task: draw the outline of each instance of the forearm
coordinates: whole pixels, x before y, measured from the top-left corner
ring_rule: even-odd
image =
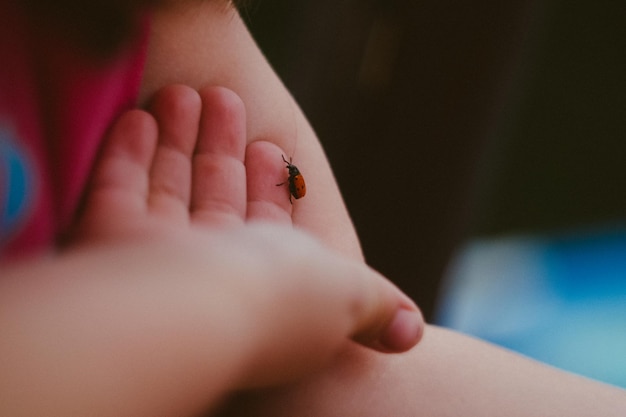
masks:
[[[3,268],[0,286],[0,415],[64,416],[77,415],[121,416],[192,415],[207,404],[214,403],[238,376],[247,343],[235,340],[246,333],[232,333],[239,327],[237,304],[224,302],[232,299],[217,286],[208,288],[199,281],[188,288],[177,288],[175,267],[169,270],[155,260],[159,253],[152,244],[151,251],[130,247],[79,252],[56,259]],[[164,259],[172,253],[163,246],[161,255]],[[228,323],[223,320],[224,314],[229,317]]]
[[[240,96],[246,107],[248,143],[260,140],[270,141],[281,147],[287,158],[293,157],[293,161],[300,169],[307,183],[307,196],[293,204],[293,221],[295,226],[313,233],[327,245],[352,258],[363,259],[356,234],[325,155],[317,137],[300,109],[257,47],[241,19],[234,9],[227,8],[222,2],[208,1],[195,2],[179,1],[154,12],[150,44],[140,99],[143,105],[162,86],[173,83],[181,83],[197,89],[207,85],[220,85],[230,88]],[[281,154],[276,154],[276,165],[282,165]]]
[[[625,398],[621,391],[565,374],[456,334],[430,328],[419,348],[405,354],[389,357],[355,347],[325,373],[273,396],[264,396],[254,404],[269,415],[307,415],[375,416],[458,415],[610,415],[612,409],[626,409]],[[353,258],[361,258],[358,240],[319,142],[304,117],[255,45],[239,17],[220,2],[181,2],[160,10],[154,15],[151,40],[141,98],[145,104],[154,91],[168,83],[182,83],[198,89],[206,85],[223,85],[235,91],[247,107],[247,143],[259,140],[275,142],[298,165],[307,182],[307,196],[293,205],[294,224],[312,232],[330,246]],[[280,155],[276,155],[276,163],[281,165]],[[591,401],[595,412],[588,412]],[[244,415],[232,410],[233,415]]]
[[[424,325],[414,304],[382,277],[359,262],[350,262],[330,251],[305,234],[272,225],[260,225],[214,232],[207,236],[190,232],[116,244],[88,245],[51,259],[3,267],[0,295],[0,415],[66,416],[71,415],[121,416],[195,415],[206,407],[215,406],[224,394],[233,390],[288,382],[321,369],[333,359],[349,338],[382,351],[404,351],[418,342]]]
[[[603,416],[616,417],[623,416],[626,405],[626,391],[560,371],[493,346],[457,333],[434,327],[428,327],[420,344],[409,352],[399,355],[383,356],[352,346],[328,372],[309,379],[298,385],[272,391],[242,396],[224,416],[262,416],[285,417],[297,414],[304,417],[313,416],[377,417],[382,416],[406,417],[431,416],[449,417],[466,416],[500,416],[515,417],[548,416],[587,417]]]
[[[407,374],[406,388],[401,394],[413,401],[424,411],[421,415],[446,415],[450,416],[469,415],[522,417],[527,416],[622,416],[626,407],[626,392],[621,390],[555,369],[494,346],[460,334],[430,326],[423,345],[418,346],[413,353],[402,359],[408,363],[415,362],[415,372]]]

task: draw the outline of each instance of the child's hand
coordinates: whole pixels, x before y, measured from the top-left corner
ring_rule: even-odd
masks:
[[[269,292],[278,294],[297,283],[299,293],[319,293],[314,286],[337,287],[337,298],[342,298],[340,288],[347,284],[355,289],[360,285],[329,271],[324,274],[312,273],[316,268],[319,272],[340,261],[331,259],[300,235],[283,229],[280,225],[291,225],[291,205],[285,188],[276,187],[276,183],[286,175],[279,148],[268,142],[251,143],[246,149],[245,110],[240,98],[227,88],[211,87],[196,91],[181,85],[166,87],[157,94],[151,106],[152,115],[139,110],[128,112],[114,125],[100,163],[96,169],[85,212],[79,225],[80,239],[96,242],[185,239],[186,235],[216,235],[228,241],[228,236],[218,232],[228,229],[235,236],[247,258],[256,252],[275,266],[275,271],[261,270],[273,276],[277,282],[263,285]],[[356,339],[380,350],[401,351],[410,348],[419,339],[421,318],[413,303],[394,289],[394,297],[377,301],[380,317],[373,316],[359,320],[361,328],[349,332]],[[381,339],[382,326],[389,323],[399,306],[400,318],[413,328],[398,328]],[[257,241],[257,231],[249,225],[256,222],[272,223],[276,233],[266,238],[269,242]],[[391,286],[385,282],[372,288],[374,297],[384,296],[375,292]],[[288,273],[290,264],[307,265]],[[232,253],[227,259],[231,262],[240,257]],[[211,242],[207,242],[206,252],[214,250]],[[307,276],[319,276],[309,285]],[[329,275],[335,277],[326,284],[322,283]],[[243,281],[235,273],[229,279]],[[272,253],[267,252],[267,245],[274,246]],[[301,290],[311,284],[309,291]],[[365,269],[352,264],[351,268]],[[250,243],[245,237],[250,232]]]
[[[128,112],[114,125],[95,171],[87,199],[87,206],[79,221],[78,238],[92,240],[142,237],[181,228],[201,229],[205,228],[241,226],[248,222],[267,221],[277,224],[291,225],[293,207],[290,202],[288,188],[275,185],[285,181],[287,174],[282,157],[284,153],[279,147],[268,141],[258,141],[246,146],[246,125],[244,105],[236,94],[224,88],[208,87],[199,92],[179,85],[164,88],[157,93],[150,106],[150,113],[138,110]]]
[[[342,349],[348,338],[380,351],[399,352],[410,348],[420,339],[423,323],[418,308],[393,285],[361,263],[349,261],[289,226],[291,206],[285,189],[275,186],[285,174],[279,148],[264,141],[245,147],[245,110],[239,98],[229,90],[211,87],[198,93],[181,85],[163,89],[155,99],[150,112],[128,111],[113,127],[94,176],[74,242],[56,258],[4,267],[0,288],[0,328],[4,329],[0,344],[0,415],[86,415],[97,409],[99,415],[191,415],[216,402],[226,391],[285,382],[320,368]]]
[[[0,343],[0,415],[86,415],[115,416],[194,415],[207,406],[213,406],[228,391],[289,381],[325,366],[342,348],[348,337],[379,350],[396,352],[409,348],[420,338],[421,318],[415,306],[383,278],[360,263],[348,261],[326,249],[306,235],[281,226],[256,225],[209,232],[171,231],[166,239],[131,240],[74,247],[57,258],[3,268],[0,286],[0,327],[4,331]]]
[[[13,400],[3,410],[28,405],[35,416],[40,405],[48,415],[71,415],[94,406],[105,415],[182,415],[196,411],[229,390],[285,382],[321,367],[343,348],[348,338],[382,352],[400,352],[408,349],[420,340],[423,324],[418,308],[393,285],[360,262],[348,261],[292,227],[287,189],[276,186],[286,175],[279,147],[264,141],[245,146],[245,109],[235,93],[221,88],[207,88],[198,93],[186,87],[175,86],[163,89],[155,99],[150,112],[130,111],[113,126],[94,177],[74,242],[58,258],[4,269],[0,300],[3,310],[0,326],[5,330],[0,346],[0,390]],[[30,401],[29,394],[41,401]]]

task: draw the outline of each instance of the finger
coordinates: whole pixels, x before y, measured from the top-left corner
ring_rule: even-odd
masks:
[[[243,223],[246,211],[246,177],[244,161],[246,138],[246,117],[244,104],[234,92],[225,88],[217,87],[209,87],[200,91],[202,102],[202,115],[198,140],[193,161],[193,181],[191,201],[191,213],[193,221],[199,224],[214,226],[234,225]]]
[[[151,110],[159,124],[159,141],[151,169],[151,183],[150,204],[154,210],[168,216],[172,215],[187,219],[191,185],[191,159],[197,139],[201,105],[200,97],[196,91],[188,87],[180,85],[173,85],[164,88],[156,94],[150,106]]]
[[[96,166],[92,180],[92,188],[109,190],[113,189],[145,197],[148,187],[148,170],[156,147],[157,127],[154,118],[144,111],[138,110],[131,110],[120,117],[112,127],[103,148],[100,160]]]
[[[281,157],[284,153],[277,145],[266,141],[256,141],[247,146],[246,157],[248,196],[247,221],[267,221],[284,224],[291,224],[291,213],[294,208],[290,201],[289,194],[289,189],[286,183],[282,185],[276,186],[287,181],[288,175]]]
[[[135,218],[138,214],[143,215],[147,209],[147,198],[149,190],[149,171],[152,159],[156,148],[158,133],[156,122],[150,114],[140,110],[131,110],[120,117],[113,125],[106,140],[98,162],[94,169],[87,193],[86,205],[83,211],[79,216],[81,220],[80,233],[91,234],[99,234],[107,229],[110,220],[116,220],[116,224],[123,223],[123,218]]]

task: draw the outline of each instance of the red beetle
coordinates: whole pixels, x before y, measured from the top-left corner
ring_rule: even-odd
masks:
[[[306,192],[306,187],[304,179],[302,175],[297,167],[291,163],[291,157],[288,162],[285,158],[283,154],[282,159],[286,164],[289,174],[287,181],[277,184],[277,186],[281,186],[287,183],[289,188],[290,194],[290,203],[292,203],[292,198],[299,199],[305,196]]]

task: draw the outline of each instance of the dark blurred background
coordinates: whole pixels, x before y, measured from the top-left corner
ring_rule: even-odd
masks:
[[[420,304],[429,318],[433,311],[440,280],[455,249],[468,237],[560,229],[621,219],[626,211],[626,183],[621,170],[626,149],[623,138],[626,106],[624,75],[626,71],[626,6],[617,1],[515,0],[481,0],[470,2],[447,0],[254,0],[243,12],[256,39],[311,121],[325,147],[357,229],[369,263],[396,282]]]

